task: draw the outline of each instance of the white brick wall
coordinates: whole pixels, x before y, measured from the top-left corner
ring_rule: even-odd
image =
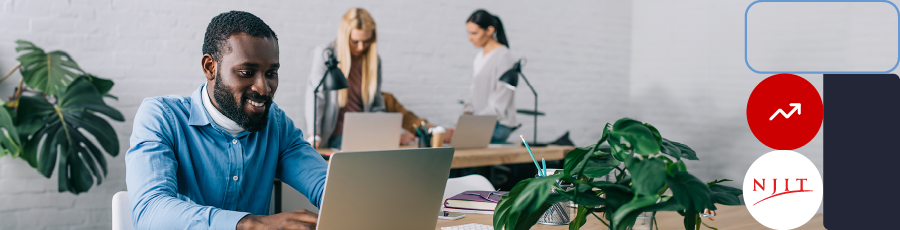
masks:
[[[737,1],[690,0],[686,1],[642,1],[634,1],[632,17],[632,45],[630,76],[630,110],[628,115],[653,124],[662,131],[663,136],[689,144],[697,151],[702,161],[689,162],[688,166],[693,173],[705,181],[722,178],[735,179],[730,185],[740,187],[747,169],[760,156],[772,150],[758,141],[749,129],[746,118],[746,104],[750,94],[757,84],[770,75],[753,73],[744,63],[744,13],[751,0]],[[843,50],[855,44],[845,39],[854,31],[841,28],[827,33],[819,33],[815,42],[832,44],[836,50],[827,50],[822,52],[844,52],[852,54],[854,50]],[[815,138],[805,146],[796,150],[810,159],[824,176],[823,135],[827,122]],[[812,83],[822,96],[825,105],[822,75],[800,75]],[[830,25],[810,21],[806,29],[834,28],[845,25]],[[856,60],[836,59],[828,65],[846,66],[847,62],[862,61],[878,62],[883,60]],[[824,213],[824,204],[819,209],[819,213]],[[781,30],[791,30],[796,28],[777,28]],[[853,12],[839,10],[834,13]],[[796,37],[783,38],[790,41]]]
[[[602,125],[629,114],[630,91],[631,35],[632,7],[629,1],[574,1],[562,3],[546,1],[425,1],[399,0],[372,2],[366,1],[214,1],[30,0],[1,0],[0,7],[0,68],[4,73],[15,64],[14,40],[21,39],[29,40],[46,49],[67,51],[84,69],[98,76],[112,79],[117,83],[111,92],[119,97],[118,101],[107,101],[126,115],[126,123],[111,123],[118,133],[123,154],[127,147],[134,115],[142,98],[172,94],[188,95],[204,81],[199,65],[203,34],[210,19],[219,13],[234,9],[251,12],[265,20],[279,36],[281,51],[281,82],[276,101],[297,124],[303,125],[302,97],[311,62],[311,49],[334,38],[341,15],[351,6],[366,7],[374,15],[379,27],[380,54],[383,60],[384,90],[394,93],[408,108],[438,124],[453,125],[462,109],[458,102],[467,92],[475,50],[467,40],[464,23],[469,14],[479,7],[501,16],[514,54],[529,58],[524,72],[540,93],[541,110],[548,114],[539,120],[541,141],[550,141],[569,129],[576,144],[586,145],[599,138]],[[115,192],[124,190],[124,158],[108,158],[110,172],[103,184],[80,196],[57,192],[56,178],[45,179],[20,159],[0,157],[0,229],[108,229],[110,225],[110,199]],[[0,96],[9,96],[21,76],[16,74],[0,84]],[[517,107],[531,109],[533,98],[526,88],[517,95]],[[519,117],[524,126],[513,135],[531,136],[531,118]]]

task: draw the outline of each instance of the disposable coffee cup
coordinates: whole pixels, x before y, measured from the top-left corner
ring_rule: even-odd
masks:
[[[446,132],[446,130],[442,127],[438,126],[438,127],[431,128],[432,137],[431,138],[431,147],[442,147],[443,145],[444,136]]]

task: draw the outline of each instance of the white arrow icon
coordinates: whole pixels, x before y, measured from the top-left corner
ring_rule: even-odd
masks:
[[[801,114],[801,104],[799,103],[790,103],[789,105],[793,107],[794,107],[789,113],[785,113],[782,109],[779,108],[770,118],[769,120],[771,121],[772,120],[780,113],[781,114],[787,119],[796,111],[798,115]]]

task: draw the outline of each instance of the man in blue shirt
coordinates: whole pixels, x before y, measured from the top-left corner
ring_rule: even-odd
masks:
[[[231,11],[212,18],[205,34],[201,64],[207,80],[190,97],[178,96],[152,97],[144,100],[135,117],[130,148],[126,154],[127,173],[126,178],[134,225],[138,229],[314,229],[318,216],[304,209],[267,216],[271,197],[273,181],[276,177],[302,193],[318,206],[323,192],[327,165],[320,155],[302,138],[303,134],[272,100],[278,86],[279,50],[276,34],[261,19],[247,12]]]

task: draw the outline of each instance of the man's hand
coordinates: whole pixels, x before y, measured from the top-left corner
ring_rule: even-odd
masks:
[[[444,139],[444,143],[450,143],[451,138],[455,129],[453,128],[447,128],[445,134]]]
[[[416,141],[416,136],[409,132],[405,130],[400,134],[400,144],[403,145],[409,145],[411,142]]]
[[[236,227],[237,230],[247,230],[270,229],[287,229],[310,230],[316,229],[316,225],[318,220],[318,215],[307,210],[297,210],[271,215],[247,215],[239,221]]]

